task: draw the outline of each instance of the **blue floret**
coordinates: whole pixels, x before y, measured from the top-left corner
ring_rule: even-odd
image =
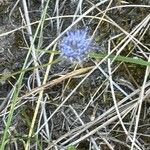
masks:
[[[87,55],[92,48],[93,47],[92,45],[92,41],[90,37],[88,36],[87,29],[75,29],[77,30],[68,31],[66,35],[66,37],[65,35],[61,41],[60,40],[59,47],[61,56],[66,58],[72,61],[81,61],[86,58]]]

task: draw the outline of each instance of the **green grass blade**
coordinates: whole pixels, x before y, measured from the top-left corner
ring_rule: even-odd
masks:
[[[135,64],[145,66],[150,66],[150,62],[144,60],[140,58],[133,58],[124,56],[120,56],[110,55],[108,57],[108,54],[99,53],[95,53],[93,52],[89,54],[89,56],[90,58],[101,59],[105,57],[106,57],[112,60],[115,58],[115,61],[119,61],[124,62]]]

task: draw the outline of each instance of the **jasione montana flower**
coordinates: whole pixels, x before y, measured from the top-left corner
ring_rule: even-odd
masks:
[[[65,34],[67,35],[63,37],[59,44],[60,54],[61,56],[66,58],[72,61],[80,61],[80,62],[87,57],[88,52],[94,48],[94,44],[93,44],[92,40],[88,34],[88,30],[87,28],[85,29],[78,29],[69,31]]]

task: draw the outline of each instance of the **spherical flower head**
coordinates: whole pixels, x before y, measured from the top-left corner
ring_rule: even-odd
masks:
[[[71,61],[76,62],[80,62],[86,58],[88,53],[89,53],[89,51],[93,49],[92,39],[91,39],[88,34],[88,30],[87,28],[85,29],[80,29],[72,30],[67,32],[66,36],[63,37],[59,44],[60,54],[62,57],[66,57],[65,58],[70,60]]]

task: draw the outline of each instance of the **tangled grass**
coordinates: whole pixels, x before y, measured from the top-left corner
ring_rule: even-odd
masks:
[[[0,149],[18,149],[75,150],[117,150],[121,149],[128,150],[146,150],[150,149],[150,126],[149,122],[150,102],[150,39],[150,10],[149,1],[131,1],[131,2],[115,0],[72,0],[68,1],[64,0],[55,0],[22,1],[17,0],[16,2],[12,1],[11,4],[8,21],[14,28],[13,30],[2,32],[0,38],[20,32],[23,40],[23,45],[18,45],[9,50],[13,57],[13,51],[17,50],[17,56],[21,55],[19,50],[24,50],[23,63],[21,61],[19,68],[10,69],[9,72],[1,72],[0,78],[2,90],[5,85],[10,87],[5,95],[1,91],[0,104]],[[12,58],[13,62],[3,62],[3,71],[11,64],[16,63]],[[92,56],[88,53],[95,48],[95,52]],[[87,33],[86,27],[90,28],[90,37]],[[67,63],[63,58],[64,56],[71,61]],[[74,65],[72,61],[83,63]],[[84,60],[88,55],[89,59]],[[96,43],[93,44],[93,38]]]

